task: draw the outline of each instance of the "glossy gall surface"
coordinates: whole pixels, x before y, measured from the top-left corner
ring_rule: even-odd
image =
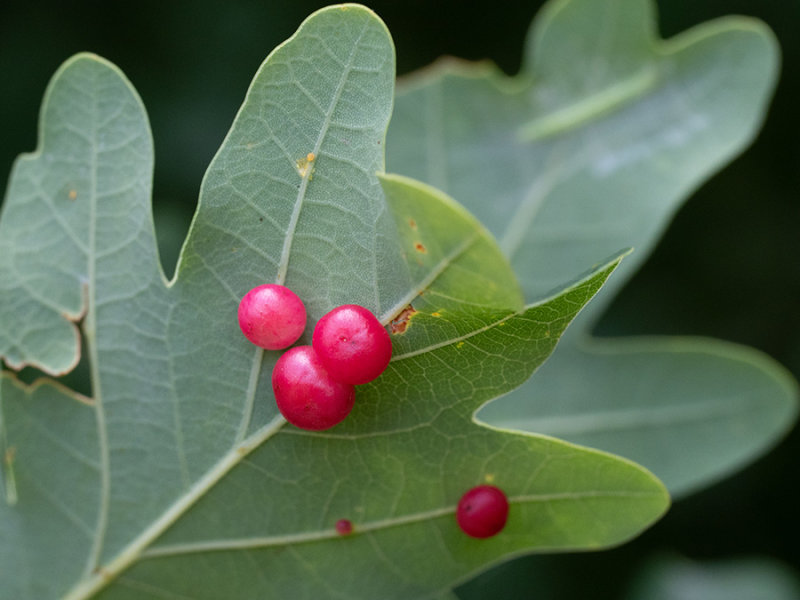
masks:
[[[388,366],[392,353],[392,344],[389,334],[372,313],[367,308],[350,304],[337,307],[326,314],[316,324],[312,340],[313,346],[325,366],[336,379],[355,385],[364,384],[377,378]]]
[[[488,485],[482,485],[470,489],[462,497],[457,506],[456,517],[459,527],[468,535],[475,538],[486,538],[494,536],[504,528],[507,520],[509,509],[509,504],[505,493],[497,487]]]
[[[312,346],[297,346],[284,353],[275,364],[272,375],[272,382],[275,398],[278,408],[287,421],[300,428],[308,430],[322,430],[330,428],[341,422],[350,412],[354,404],[355,391],[353,386],[333,378],[321,363]]]
[[[238,318],[240,327],[245,336],[255,345],[270,350],[276,350],[286,348],[298,340],[306,327],[306,311],[304,305],[298,296],[287,287],[275,284],[263,284],[252,289],[241,299],[238,310]]]

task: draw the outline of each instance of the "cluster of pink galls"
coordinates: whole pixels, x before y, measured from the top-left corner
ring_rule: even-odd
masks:
[[[318,321],[313,333],[311,346],[296,346],[285,352],[278,360],[273,369],[272,384],[278,409],[289,422],[300,428],[310,430],[323,430],[338,425],[350,412],[355,402],[355,386],[374,380],[386,369],[391,358],[392,344],[388,333],[373,314],[364,307],[348,304],[333,309]],[[238,311],[239,324],[246,337],[256,345],[269,350],[283,350],[297,341],[305,329],[307,317],[304,304],[297,295],[284,285],[266,284],[251,289],[241,300]]]
[[[277,407],[289,423],[306,430],[325,430],[343,421],[352,410],[355,400],[355,386],[367,383],[379,377],[389,364],[392,353],[392,344],[388,333],[373,314],[362,306],[347,304],[333,309],[318,321],[313,332],[311,346],[295,346],[286,351],[275,364],[272,375],[272,383]],[[240,302],[237,314],[241,330],[252,343],[267,350],[283,350],[295,343],[305,330],[307,317],[305,307],[299,297],[287,287],[276,284],[264,284],[251,289]],[[462,530],[472,537],[483,538],[494,536],[505,526],[509,508],[506,494],[496,486],[482,485],[468,490],[462,497],[456,510],[456,519]],[[352,532],[352,525],[347,519],[337,522],[336,529],[341,536]]]

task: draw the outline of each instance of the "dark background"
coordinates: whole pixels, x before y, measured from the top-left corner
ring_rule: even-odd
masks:
[[[15,155],[35,149],[38,109],[48,80],[61,63],[77,51],[92,50],[117,64],[137,88],[149,113],[155,141],[154,209],[165,269],[170,274],[194,208],[203,172],[227,131],[258,66],[276,45],[289,37],[307,15],[327,2],[178,1],[129,4],[109,2],[5,2],[0,10],[0,184],[3,190]],[[729,14],[757,15],[774,29],[783,50],[782,77],[764,130],[751,148],[702,187],[682,208],[650,260],[621,294],[598,329],[601,334],[659,333],[708,335],[753,346],[773,356],[800,377],[800,192],[798,124],[800,61],[800,0],[659,0],[660,28],[664,38],[707,20]],[[639,566],[656,552],[676,553],[696,559],[714,559],[756,555],[774,558],[800,571],[796,501],[800,436],[796,430],[768,455],[736,475],[696,495],[676,503],[668,515],[636,541],[613,551],[573,556],[523,558],[493,570],[458,591],[463,600],[482,598],[618,598]],[[518,70],[526,30],[542,2],[459,2],[426,0],[377,0],[366,3],[385,20],[396,42],[399,75],[426,65],[444,53],[470,59],[490,58],[511,75]]]

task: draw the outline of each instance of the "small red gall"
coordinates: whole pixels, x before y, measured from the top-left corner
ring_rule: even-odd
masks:
[[[468,535],[475,538],[486,538],[494,536],[504,528],[507,520],[509,509],[508,500],[504,492],[495,486],[487,485],[480,485],[469,490],[463,495],[457,506],[456,517],[459,527]]]
[[[304,305],[298,296],[287,287],[276,284],[263,284],[252,289],[241,299],[238,309],[238,318],[240,327],[245,336],[254,344],[268,350],[284,349],[296,342],[302,334],[306,325],[306,311]]]
[[[272,384],[277,406],[283,416],[292,424],[302,429],[318,431],[328,429],[340,423],[352,410],[355,398],[354,386],[333,378],[320,361],[312,346],[296,346],[283,354],[274,365],[272,376]]]
[[[336,522],[335,527],[337,533],[341,536],[346,536],[352,534],[353,530],[353,525],[351,521],[347,519],[341,519]]]
[[[333,377],[349,384],[360,385],[373,380],[383,373],[390,361],[392,353],[392,344],[389,334],[374,315],[367,309],[361,306],[349,304],[340,306],[332,310],[321,318],[316,325],[313,333],[312,344],[323,364]]]

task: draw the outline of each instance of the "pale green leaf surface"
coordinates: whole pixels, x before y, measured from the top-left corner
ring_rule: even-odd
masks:
[[[514,416],[515,427],[529,431],[537,431],[597,448],[610,450],[649,466],[669,487],[672,494],[685,494],[704,487],[768,450],[794,419],[795,407],[791,401],[796,393],[791,376],[772,360],[748,348],[710,339],[655,337],[588,341],[583,343],[560,346],[561,360],[550,360],[537,375],[537,384],[528,387],[533,397],[557,399],[551,404],[539,400],[535,410]],[[480,416],[490,421],[508,422],[509,416],[501,406],[490,406]]]
[[[772,34],[762,23],[741,17],[707,23],[667,41],[656,38],[653,1],[627,0],[612,3],[583,0],[557,0],[546,5],[532,27],[522,73],[510,79],[490,65],[444,61],[405,82],[399,92],[388,136],[387,161],[391,170],[422,179],[456,197],[495,234],[518,275],[528,300],[547,294],[566,273],[578,273],[621,247],[635,247],[634,254],[571,328],[553,358],[525,385],[480,411],[480,419],[494,425],[553,435],[627,456],[653,470],[674,494],[682,494],[712,482],[760,454],[788,429],[796,414],[796,385],[782,368],[754,351],[709,340],[586,341],[591,327],[613,295],[644,259],[687,194],[744,147],[759,128],[776,78],[778,51]]]
[[[444,194],[402,177],[383,176],[383,141],[392,104],[394,65],[393,45],[383,24],[368,10],[350,4],[317,12],[261,66],[229,134],[203,180],[198,210],[181,254],[175,281],[166,282],[160,270],[150,210],[151,142],[145,111],[132,87],[114,66],[93,55],[76,55],[57,72],[44,99],[40,148],[16,163],[0,223],[3,245],[2,352],[13,367],[29,362],[56,373],[74,363],[80,349],[71,322],[81,315],[92,378],[91,400],[48,382],[26,389],[8,372],[0,380],[0,447],[3,455],[0,504],[0,596],[23,600],[102,598],[444,598],[455,583],[507,556],[526,552],[609,546],[633,537],[661,515],[669,502],[664,488],[648,471],[624,460],[553,439],[477,426],[472,415],[483,403],[518,386],[548,357],[566,327],[620,262],[615,258],[549,297],[525,307],[512,270],[486,229]],[[269,378],[278,353],[256,350],[241,334],[235,317],[239,299],[251,286],[268,281],[285,282],[305,300],[311,324],[337,303],[360,302],[395,327],[393,363],[377,381],[359,388],[356,408],[343,424],[327,432],[311,433],[288,426],[275,408]],[[454,506],[466,488],[490,479],[505,488],[512,501],[511,519],[501,536],[480,542],[465,537],[453,520]],[[52,347],[30,336],[29,305],[48,325],[67,331]],[[333,528],[339,517],[352,519],[356,533],[341,539]]]
[[[92,546],[97,517],[97,495],[100,483],[99,451],[94,413],[86,398],[70,397],[68,390],[44,382],[27,389],[3,371],[0,375],[0,448],[3,460],[0,484],[0,559],[3,575],[0,579],[0,598],[53,598],[52,589],[68,589],[82,573]],[[54,531],[63,537],[64,543],[53,543]],[[63,551],[66,543],[70,551]]]

